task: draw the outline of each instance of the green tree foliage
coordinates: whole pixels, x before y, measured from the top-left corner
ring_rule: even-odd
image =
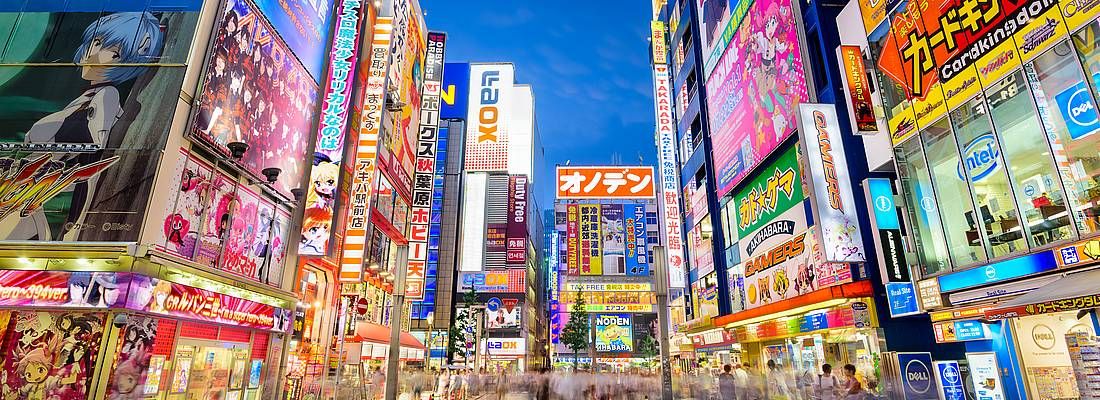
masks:
[[[587,349],[590,343],[589,318],[583,297],[582,292],[578,292],[571,308],[569,320],[562,330],[560,340],[567,347],[573,351],[574,355],[574,370],[577,370],[577,356],[581,350]]]

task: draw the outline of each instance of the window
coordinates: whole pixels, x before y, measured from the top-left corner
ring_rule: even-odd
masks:
[[[896,160],[900,176],[902,194],[908,204],[905,209],[915,231],[913,236],[918,253],[919,264],[923,269],[924,276],[947,271],[950,266],[947,248],[943,238],[943,232],[927,164],[921,149],[921,142],[917,138],[906,142],[896,149]]]
[[[934,195],[936,200],[932,206],[938,208],[952,264],[957,265],[969,264],[986,260],[981,238],[974,220],[974,209],[969,188],[959,175],[959,155],[953,135],[946,119],[942,119],[920,132],[925,146],[925,153],[931,178],[935,186]]]
[[[1056,161],[1061,169],[1065,185],[1071,201],[1075,199],[1074,214],[1078,220],[1082,234],[1095,232],[1100,229],[1100,162],[1100,136],[1097,131],[1100,126],[1100,122],[1094,122],[1069,132],[1063,132],[1056,137],[1050,137],[1053,147],[1063,149],[1056,156]],[[1097,104],[1095,98],[1100,95],[1100,21],[1096,21],[1086,26],[1073,37],[1075,46],[1084,64],[1086,73],[1090,78],[1086,84],[1090,84],[1093,96],[1091,106],[1094,111]],[[1096,117],[1097,113],[1093,112],[1092,117]]]
[[[1039,246],[1076,237],[1076,233],[1071,225],[1063,189],[1051,160],[1050,151],[1038,115],[1023,72],[1018,72],[987,89],[991,93],[1008,93],[1015,94],[998,101],[990,100],[990,113],[995,125],[1008,169],[1017,203],[1026,224],[1025,231],[1030,246]],[[1024,70],[1033,81],[1037,71],[1030,65],[1026,65]],[[1044,119],[1049,120],[1050,109],[1043,98],[1042,108]],[[1067,44],[1062,49],[1068,54],[1072,54]],[[1032,86],[1041,90],[1039,82],[1033,82]],[[1057,52],[1056,48],[1048,51],[1048,55]]]

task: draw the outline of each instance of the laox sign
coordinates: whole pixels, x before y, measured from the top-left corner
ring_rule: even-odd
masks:
[[[480,91],[480,106],[478,114],[478,142],[497,141],[499,112],[498,106],[500,89],[496,85],[500,80],[500,72],[495,70],[482,72],[481,81],[482,88]]]

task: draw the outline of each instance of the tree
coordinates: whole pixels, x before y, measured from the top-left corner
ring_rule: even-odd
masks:
[[[657,344],[652,335],[645,335],[639,339],[636,350],[638,354],[642,356],[646,361],[645,368],[653,368],[653,359],[658,356],[659,352]]]
[[[589,345],[590,341],[589,334],[589,318],[587,313],[583,296],[583,292],[577,292],[575,299],[571,308],[569,320],[566,325],[562,330],[560,340],[567,347],[573,351],[574,355],[574,371],[576,371],[578,366],[578,361],[577,356],[581,350],[586,349]]]
[[[450,331],[450,342],[448,349],[453,359],[453,353],[457,352],[461,350],[466,364],[468,365],[476,350],[477,346],[474,342],[476,329],[476,319],[474,306],[477,304],[477,293],[472,289],[463,295],[462,303],[463,307],[457,310],[455,317],[455,322]]]

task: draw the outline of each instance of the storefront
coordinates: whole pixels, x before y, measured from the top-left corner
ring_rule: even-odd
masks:
[[[2,259],[7,264],[24,268],[0,270],[0,291],[6,294],[0,301],[0,348],[9,349],[0,367],[5,373],[4,398],[87,398],[95,393],[109,397],[173,399],[207,398],[258,399],[278,391],[279,365],[291,319],[287,300],[229,285],[217,280],[122,256],[114,259],[54,259],[36,258]],[[41,370],[41,375],[22,373]]]
[[[847,364],[854,364],[860,373],[867,377],[875,376],[877,355],[884,350],[884,339],[878,324],[873,302],[871,284],[866,280],[826,288],[765,306],[715,318],[715,324],[729,331],[736,343],[731,346],[730,358],[760,371],[770,360],[782,368],[789,368],[800,373],[807,371],[819,373],[823,364],[827,363],[837,367]]]
[[[335,302],[337,286],[333,280],[335,267],[320,258],[303,258],[299,266],[297,291],[298,299],[295,309],[287,361],[287,378],[296,382],[294,384],[303,397],[309,394],[321,396],[323,381],[326,375],[325,360],[329,357],[332,346],[330,333],[334,323],[336,306]]]
[[[488,371],[494,374],[502,372],[519,374],[526,371],[526,356],[527,342],[526,338],[487,338],[482,341],[480,348],[483,355],[483,367]]]
[[[720,328],[715,328],[695,334],[689,335],[697,361],[697,366],[703,371],[709,371],[716,374],[721,372],[724,365],[732,365],[741,363],[741,346],[737,343],[736,336],[730,331]]]

